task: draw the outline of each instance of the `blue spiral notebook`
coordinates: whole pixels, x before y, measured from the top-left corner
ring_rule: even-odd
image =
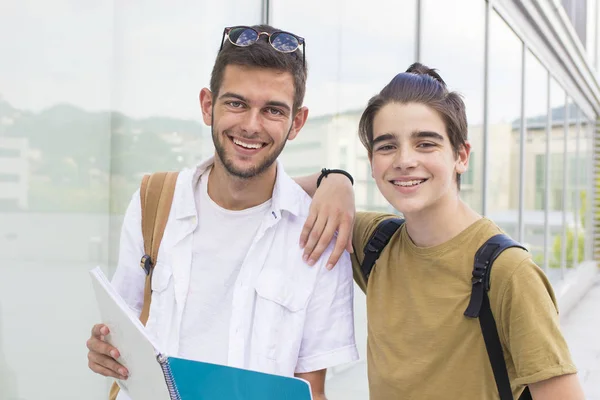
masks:
[[[295,400],[312,400],[309,382],[297,378],[274,375],[254,371],[172,357],[162,354],[150,336],[146,333],[145,328],[112,286],[100,268],[95,268],[90,272],[97,301],[103,323],[109,327],[110,333],[105,339],[118,349],[122,356],[117,360],[128,369],[130,374],[127,380],[116,380],[122,392],[119,399],[146,400]]]

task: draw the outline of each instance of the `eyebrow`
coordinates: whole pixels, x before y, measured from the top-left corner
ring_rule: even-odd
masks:
[[[396,138],[396,136],[392,134],[388,133],[379,136],[373,139],[372,144],[373,146],[380,142],[382,142],[390,140],[395,140]]]
[[[437,141],[442,142],[444,141],[444,137],[440,134],[436,132],[430,131],[415,131],[411,134],[411,138],[415,139],[422,138],[429,138]]]
[[[436,141],[440,142],[444,142],[444,138],[441,134],[431,131],[415,131],[410,134],[412,140],[416,139],[429,138]],[[393,141],[397,140],[397,136],[391,133],[387,133],[377,137],[372,140],[372,146],[373,146],[381,142],[389,141],[393,140]]]
[[[235,98],[242,101],[246,103],[251,103],[248,99],[241,95],[231,92],[226,92],[219,96],[219,99],[228,98]],[[277,107],[283,108],[289,112],[290,110],[291,112],[291,107],[285,103],[284,102],[276,101],[268,101],[266,105],[268,106]]]

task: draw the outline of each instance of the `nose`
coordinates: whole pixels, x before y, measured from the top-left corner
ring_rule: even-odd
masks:
[[[243,119],[240,125],[241,130],[248,135],[253,135],[259,133],[262,124],[260,110],[251,109],[244,113]]]
[[[392,164],[395,169],[406,170],[416,167],[418,163],[415,153],[410,146],[400,146],[397,151]]]

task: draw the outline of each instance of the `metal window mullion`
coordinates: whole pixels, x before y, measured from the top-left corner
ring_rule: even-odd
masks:
[[[597,123],[596,117],[590,121],[590,138],[587,140],[590,147],[588,159],[590,173],[588,176],[588,184],[587,209],[588,216],[586,220],[589,226],[588,237],[589,235],[588,252],[586,259],[590,260],[594,260],[594,247],[595,233],[594,212],[596,192],[595,183],[595,163],[594,159],[595,153],[595,146]]]
[[[597,176],[600,172],[597,165],[595,158],[599,156],[596,151],[596,147],[599,135],[597,131],[598,127],[598,120],[597,116],[593,121],[591,129],[591,136],[589,142],[590,145],[589,160],[590,169],[591,173],[588,180],[590,189],[588,199],[588,218],[587,220],[590,225],[589,235],[590,239],[588,246],[589,255],[586,258],[590,260],[595,260],[597,251],[596,246],[596,238],[599,233],[596,229],[596,214],[598,205],[596,199],[598,187],[596,183]]]
[[[551,156],[550,145],[552,125],[551,87],[551,83],[552,79],[549,71],[547,71],[547,107],[546,130],[545,163],[544,208],[544,261],[543,268],[546,273],[549,269],[550,249],[550,226],[549,222],[550,196],[550,154]]]
[[[521,81],[521,102],[520,117],[521,121],[519,143],[520,141],[519,162],[519,177],[518,228],[518,241],[522,243],[525,241],[524,228],[525,186],[525,168],[526,170],[525,159],[526,131],[525,102],[526,90],[525,86],[526,74],[526,62],[527,46],[523,41],[522,46]]]
[[[591,214],[589,213],[592,203],[590,179],[590,175],[593,175],[593,165],[590,161],[589,154],[590,156],[590,142],[588,135],[591,131],[591,127],[594,122],[590,119],[586,119],[586,131],[589,132],[585,135],[586,143],[586,162],[584,166],[588,172],[589,170],[585,184],[585,188],[587,204],[586,211],[584,219],[586,226],[584,229],[584,260],[590,260],[590,247],[591,227],[593,224],[590,218]]]
[[[483,130],[482,151],[483,155],[482,166],[482,196],[481,211],[482,215],[487,216],[488,212],[488,193],[489,161],[489,76],[490,41],[490,26],[491,14],[493,11],[493,0],[488,0],[486,6],[485,23],[484,46],[484,82],[483,105],[484,109],[483,118]]]
[[[269,25],[271,22],[271,17],[270,13],[271,1],[269,0],[262,0],[261,7],[261,23]]]
[[[566,208],[567,200],[567,174],[568,170],[567,161],[567,154],[568,146],[567,142],[569,126],[569,110],[568,101],[569,99],[567,94],[565,94],[563,127],[564,125],[563,140],[563,177],[562,200],[562,229],[561,252],[560,268],[561,270],[561,278],[564,279],[567,259],[567,206]]]
[[[576,115],[577,117],[576,126],[576,140],[574,164],[575,164],[574,177],[573,181],[574,185],[573,195],[574,225],[573,250],[573,265],[575,268],[578,264],[579,254],[579,231],[580,209],[579,201],[580,197],[579,174],[578,163],[580,147],[581,115],[581,111],[578,107]]]
[[[415,36],[415,62],[421,62],[421,50],[422,28],[422,0],[416,0],[416,13]]]

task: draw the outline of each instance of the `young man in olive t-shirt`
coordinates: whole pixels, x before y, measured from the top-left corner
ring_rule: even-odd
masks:
[[[368,152],[373,176],[381,193],[395,209],[402,213],[406,222],[393,236],[381,254],[366,284],[360,270],[364,248],[379,222],[397,216],[374,213],[358,213],[354,223],[353,236],[355,280],[367,295],[368,338],[367,351],[370,398],[374,400],[403,399],[499,399],[498,391],[478,320],[463,316],[471,295],[474,255],[482,244],[502,230],[491,221],[476,213],[459,197],[460,177],[467,169],[470,152],[464,103],[458,94],[449,91],[437,72],[415,63],[406,73],[399,74],[377,95],[371,99],[360,121],[359,135]],[[495,260],[491,274],[490,305],[496,323],[514,398],[518,398],[527,384],[534,400],[578,400],[584,398],[568,348],[560,330],[556,300],[548,280],[526,251],[518,248],[508,248]],[[319,220],[319,204],[332,205],[336,192],[345,191],[349,180],[322,178],[322,185],[313,201],[315,216],[309,217],[302,240],[311,259],[319,257],[321,244],[329,239],[336,222]],[[311,194],[316,190],[314,176],[298,182]],[[344,240],[347,234],[340,226],[339,240]]]

